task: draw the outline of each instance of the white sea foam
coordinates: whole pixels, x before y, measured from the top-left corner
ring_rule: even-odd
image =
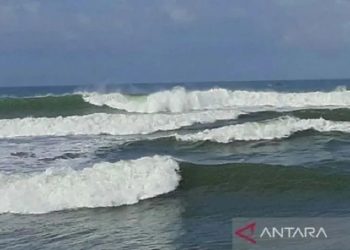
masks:
[[[334,106],[341,107],[350,107],[350,91],[343,89],[336,89],[335,91],[327,92],[284,93],[269,91],[233,91],[221,88],[215,88],[203,91],[188,91],[181,87],[177,87],[171,90],[157,92],[146,96],[132,96],[119,93],[102,94],[96,93],[86,93],[82,95],[85,101],[98,106],[106,105],[118,109],[134,112],[150,113],[161,112],[182,112],[192,110],[215,109],[221,108],[238,107],[296,108],[311,107],[324,107]]]
[[[295,132],[313,129],[322,132],[337,131],[350,133],[350,122],[329,121],[322,118],[318,119],[300,119],[288,116],[277,119],[260,122],[252,122],[228,126],[212,129],[208,129],[197,133],[180,135],[179,133],[174,136],[179,140],[188,141],[212,141],[222,143],[228,143],[235,140],[249,141],[252,140],[268,140],[284,138],[290,136]]]
[[[97,207],[104,207],[134,204],[141,200],[157,196],[172,191],[177,187],[180,180],[180,176],[178,172],[179,166],[177,162],[168,156],[154,156],[152,157],[145,157],[135,160],[120,161],[116,163],[99,163],[90,168],[86,168],[79,171],[68,168],[62,169],[48,169],[44,172],[39,173],[6,175],[0,173],[0,213],[43,213],[67,209],[72,209],[86,207],[92,208]]]
[[[54,136],[77,135],[95,135],[102,134],[119,135],[146,134],[158,131],[163,131],[176,129],[196,123],[209,123],[218,120],[234,119],[241,113],[233,110],[214,110],[212,111],[206,111],[178,114],[110,114],[98,113],[82,116],[59,117],[51,118],[38,118],[6,119],[0,120],[0,138],[8,138],[22,136]]]

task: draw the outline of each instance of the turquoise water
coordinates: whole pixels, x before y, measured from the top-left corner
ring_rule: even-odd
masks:
[[[324,81],[293,81],[226,83],[156,84],[107,86],[98,88],[93,86],[4,88],[0,89],[0,190],[0,249],[231,249],[231,221],[232,217],[321,216],[350,216],[350,192],[350,118],[348,80]]]

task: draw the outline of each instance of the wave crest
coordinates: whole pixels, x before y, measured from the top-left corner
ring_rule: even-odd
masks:
[[[203,91],[188,91],[184,88],[180,87],[176,87],[171,90],[157,92],[144,96],[136,96],[126,95],[119,93],[102,94],[96,93],[87,93],[83,94],[83,99],[89,103],[98,106],[106,105],[113,108],[124,110],[131,112],[151,113],[162,112],[183,112],[193,110],[214,109],[238,107],[265,107],[288,108],[317,107],[333,106],[342,107],[346,107],[350,106],[350,92],[343,89],[329,92],[323,92],[285,93],[270,91],[255,91],[231,90],[220,88],[215,88]]]
[[[210,141],[222,143],[228,143],[237,140],[247,141],[256,140],[268,140],[286,138],[299,131],[303,131],[311,129],[322,132],[336,131],[343,132],[350,132],[350,122],[341,122],[329,121],[322,118],[316,119],[300,119],[288,116],[277,119],[260,122],[252,122],[228,126],[212,129],[208,129],[197,133],[180,135],[181,134],[176,134],[175,136],[177,140],[188,141]]]
[[[167,156],[154,156],[152,157],[144,157],[136,160],[120,161],[116,163],[99,163],[90,168],[86,168],[79,171],[68,168],[64,169],[48,169],[44,172],[40,173],[21,175],[10,175],[0,174],[0,192],[1,196],[0,213],[43,213],[60,210],[87,207],[91,208],[96,207],[106,207],[133,204],[141,200],[157,196],[174,190],[178,186],[180,179],[180,175],[178,174],[179,166],[177,162]]]
[[[233,111],[218,111],[212,111],[177,114],[112,114],[98,113],[82,116],[76,116],[49,118],[40,118],[6,119],[0,120],[0,138],[7,138],[23,136],[55,136],[78,135],[96,135],[100,134],[121,135],[144,134],[152,133],[158,131],[164,131],[177,129],[185,126],[189,126],[198,123],[209,123],[218,120],[235,119],[241,112]]]

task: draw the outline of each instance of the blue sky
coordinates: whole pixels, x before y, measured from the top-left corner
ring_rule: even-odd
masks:
[[[221,0],[146,0],[0,0],[0,86],[11,85],[102,84],[132,82],[175,82],[227,80],[248,80],[330,78],[350,78],[350,0],[237,0],[233,1]]]

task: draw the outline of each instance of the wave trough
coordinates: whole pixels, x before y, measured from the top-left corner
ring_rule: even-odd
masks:
[[[79,171],[68,168],[64,169],[48,169],[43,173],[7,175],[0,173],[0,192],[1,198],[0,209],[0,213],[13,213],[34,214],[69,209],[82,208],[107,207],[134,204],[141,200],[154,197],[175,190],[179,183],[180,179],[178,163],[169,157],[156,155],[152,157],[145,157],[135,160],[121,161],[114,163],[99,163],[90,168],[86,168]]]
[[[113,113],[118,112],[117,110],[107,107],[101,107],[93,105],[84,101],[81,95],[65,95],[61,96],[47,96],[37,97],[15,98],[0,98],[0,118],[5,119],[31,117],[55,117],[60,116],[83,115],[100,112]]]

